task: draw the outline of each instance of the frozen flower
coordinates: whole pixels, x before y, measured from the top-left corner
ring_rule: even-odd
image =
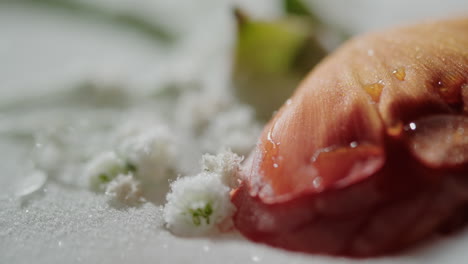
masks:
[[[113,152],[103,152],[94,158],[86,165],[85,172],[85,176],[88,180],[89,187],[94,191],[99,192],[104,192],[108,184],[115,178],[120,174],[124,174],[135,171],[135,166],[130,163],[126,162],[120,158]]]
[[[221,179],[222,183],[232,188],[236,187],[238,183],[237,176],[239,169],[240,164],[243,158],[229,150],[224,151],[216,155],[204,154],[202,158],[202,171],[209,172],[214,174]]]
[[[225,222],[230,220],[235,208],[231,203],[229,194],[230,188],[223,184],[218,176],[208,172],[203,172],[195,176],[180,178],[171,184],[171,191],[167,196],[167,203],[164,208],[164,219],[169,229],[175,234],[185,236],[193,236],[214,233],[218,231]]]
[[[172,167],[176,154],[176,147],[174,137],[169,128],[163,125],[154,125],[141,130],[137,129],[122,139],[117,149],[119,155],[136,167],[135,176],[143,182],[157,182],[168,177],[171,172]]]
[[[143,201],[142,196],[142,192],[141,185],[139,181],[135,180],[134,176],[130,173],[128,174],[120,174],[108,184],[106,189],[105,194],[111,198],[125,204],[134,204]]]
[[[221,112],[213,118],[213,119],[202,136],[201,142],[202,148],[204,151],[213,153],[218,151],[222,148],[230,148],[235,152],[244,155],[250,152],[253,147],[254,147],[261,130],[260,124],[256,121],[254,113],[251,108],[244,106],[237,106],[227,111]]]
[[[231,98],[223,94],[211,93],[204,91],[196,92],[185,93],[179,100],[177,109],[175,116],[179,126],[186,131],[190,131],[194,135],[200,135],[208,126],[218,113],[228,108],[231,103]]]

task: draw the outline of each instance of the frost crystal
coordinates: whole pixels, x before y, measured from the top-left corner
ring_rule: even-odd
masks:
[[[164,208],[164,219],[168,227],[174,234],[186,236],[193,236],[213,233],[219,231],[219,227],[226,221],[230,219],[235,209],[230,200],[229,192],[230,188],[223,184],[220,179],[215,173],[203,172],[195,176],[181,178],[171,184],[171,191],[167,196],[167,203]]]

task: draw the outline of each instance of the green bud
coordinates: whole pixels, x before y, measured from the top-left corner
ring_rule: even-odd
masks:
[[[251,21],[238,10],[236,14],[238,25],[238,36],[233,77],[237,96],[244,102],[253,106],[257,113],[257,117],[264,120],[270,119],[274,110],[278,109],[285,100],[289,97],[300,81],[326,53],[316,40],[317,27],[308,17],[296,16],[289,16],[273,21]]]

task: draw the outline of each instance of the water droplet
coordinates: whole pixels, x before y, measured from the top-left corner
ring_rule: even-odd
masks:
[[[270,129],[267,135],[267,140],[269,143],[266,147],[265,149],[266,151],[271,153],[271,157],[274,158],[276,155],[278,151],[278,146],[281,144],[273,139],[273,132],[275,125],[273,125]]]
[[[405,69],[404,67],[400,67],[396,69],[391,73],[397,78],[397,79],[401,81],[405,80],[406,74]]]
[[[255,255],[251,257],[251,259],[253,262],[257,262],[257,263],[261,261],[261,258],[258,256]]]
[[[289,98],[286,102],[286,105],[290,105],[292,102],[291,98],[290,100]]]
[[[317,161],[319,157],[322,153],[327,153],[332,151],[336,148],[333,146],[325,148],[324,148],[317,150],[314,154],[310,159],[311,162],[313,163]]]
[[[274,168],[278,168],[280,166],[276,163],[274,163],[273,166]]]
[[[367,49],[367,55],[370,56],[374,56],[374,50],[373,49],[369,49],[368,51]]]
[[[416,127],[416,123],[412,122],[411,123],[410,122],[408,126],[409,128],[409,129],[413,131],[416,130],[417,126]]]
[[[350,147],[352,148],[356,148],[358,145],[359,144],[355,141],[354,141],[350,143]]]
[[[321,187],[322,185],[322,178],[320,177],[316,177],[313,181],[312,183],[314,187],[315,188],[317,189]]]
[[[385,85],[382,79],[379,82],[367,85],[364,86],[364,90],[369,94],[374,102],[378,102],[380,99],[381,94],[383,89]]]
[[[267,139],[271,144],[273,147],[274,148],[276,147],[276,143],[274,141],[272,137],[272,130],[271,128],[267,135]]]

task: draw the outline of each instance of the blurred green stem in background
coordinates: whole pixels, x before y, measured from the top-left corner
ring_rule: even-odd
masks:
[[[141,33],[159,43],[167,45],[173,43],[175,40],[175,36],[167,30],[160,26],[150,22],[136,15],[117,12],[98,7],[98,6],[86,4],[80,1],[64,0],[0,0],[0,4],[5,3],[21,4],[33,6],[40,6],[53,9],[58,9],[81,16],[99,19],[109,23],[115,24]]]
[[[322,25],[313,13],[299,0],[284,0],[285,16],[271,21],[256,21],[251,19],[240,10],[235,10],[238,27],[238,32],[233,79],[236,93],[240,100],[254,107],[259,119],[265,121],[271,118],[273,112],[279,108],[292,93],[300,81],[327,53],[317,39]]]
[[[283,6],[285,13],[290,15],[305,16],[313,23],[316,24],[320,24],[321,22],[319,18],[300,0],[287,0],[283,1]]]

